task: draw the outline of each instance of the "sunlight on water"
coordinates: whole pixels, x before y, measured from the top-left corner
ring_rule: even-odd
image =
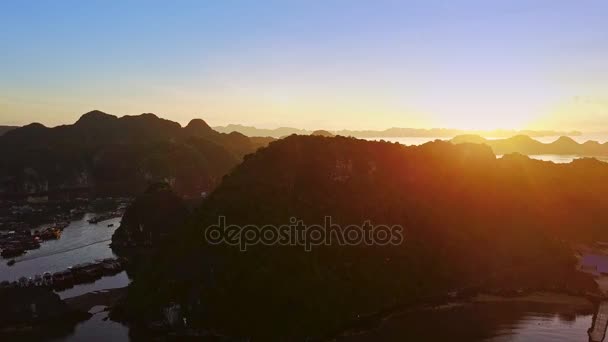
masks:
[[[565,342],[584,341],[588,340],[587,330],[591,327],[592,319],[591,315],[578,316],[572,321],[568,321],[554,316],[548,317],[536,313],[532,313],[514,324],[506,324],[499,327],[495,332],[496,336],[485,340],[484,342],[555,342],[561,341]]]
[[[452,138],[440,137],[442,138],[434,137],[380,137],[376,138],[367,138],[364,140],[369,140],[378,141],[382,140],[390,142],[396,142],[407,146],[420,145],[437,140],[449,141]],[[583,158],[583,156],[575,155],[564,155],[545,154],[541,155],[529,155],[529,158],[546,161],[550,161],[556,163],[569,163],[576,159]],[[580,144],[590,140],[594,140],[603,143],[608,141],[608,137],[595,135],[583,135],[581,136],[571,137]],[[549,143],[553,142],[559,138],[558,136],[553,136],[549,137],[538,137],[534,139],[544,143]],[[592,157],[604,162],[608,162],[608,156],[594,156]],[[497,155],[497,158],[501,158],[504,155]],[[487,138],[490,140],[497,139],[495,138]]]
[[[481,304],[468,304],[447,309],[429,310],[419,310],[395,315],[383,321],[380,325],[361,334],[344,337],[341,341],[355,342],[394,341],[461,342],[575,342],[588,341],[588,330],[592,325],[593,313],[594,309],[590,307],[574,307],[567,304],[519,303],[498,302]]]
[[[97,280],[93,283],[84,284],[76,285],[72,288],[67,289],[63,291],[58,292],[60,298],[65,299],[74,297],[78,296],[95,291],[106,290],[125,287],[131,282],[128,276],[126,271],[124,271],[112,276],[105,276]]]
[[[577,155],[559,155],[545,154],[543,155],[529,155],[530,158],[539,160],[548,161],[560,164],[563,163],[569,163],[576,159],[585,158]],[[601,157],[595,156],[591,157],[604,162],[608,162],[608,156]],[[498,158],[503,157],[499,155]]]
[[[364,138],[365,140],[376,141],[384,140],[390,142],[396,142],[405,145],[420,145],[437,140],[442,140],[449,141],[454,137],[373,137],[371,138]],[[608,136],[604,134],[585,134],[587,135],[573,136],[569,137],[581,144],[589,141],[596,141],[600,143],[608,142]],[[544,137],[534,137],[533,139],[546,144],[554,142],[560,138],[560,136],[546,136]],[[486,137],[486,139],[491,140],[503,139],[504,138]]]

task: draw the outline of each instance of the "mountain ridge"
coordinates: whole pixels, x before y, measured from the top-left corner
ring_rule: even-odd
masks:
[[[517,135],[527,135],[537,137],[566,135],[575,136],[579,136],[583,133],[576,131],[565,132],[549,130],[503,130],[499,129],[495,130],[465,130],[459,129],[437,128],[424,129],[418,128],[405,128],[393,127],[382,130],[350,130],[344,129],[327,131],[334,135],[349,136],[361,138],[412,137],[451,138],[459,135],[468,134],[474,134],[502,138],[511,137]],[[288,136],[292,134],[307,135],[311,134],[316,130],[309,130],[290,127],[281,127],[273,129],[264,129],[237,124],[231,124],[226,126],[218,126],[214,127],[215,130],[226,133],[232,131],[236,131],[248,136],[268,136],[278,138]]]
[[[171,302],[189,307],[188,322],[195,328],[208,329],[235,337],[250,337],[254,340],[321,340],[355,321],[363,326],[370,315],[434,298],[449,298],[450,293],[539,291],[559,291],[584,294],[598,290],[591,277],[577,271],[570,245],[608,238],[603,222],[608,218],[604,199],[608,192],[608,164],[591,159],[580,159],[567,164],[557,164],[531,159],[520,154],[510,154],[498,159],[488,145],[439,141],[413,146],[343,137],[303,136],[293,135],[274,142],[250,155],[224,178],[186,225],[177,230],[174,237],[141,277],[135,277],[125,308],[129,314],[142,320],[151,319]],[[245,252],[230,243],[211,244],[200,238],[224,216],[227,226],[235,227],[243,234],[245,227],[283,226],[295,217],[306,225],[323,225],[327,216],[342,229],[364,223],[404,226],[404,241],[397,245],[323,243],[306,252],[302,246],[264,243],[251,244]]]
[[[477,135],[459,135],[450,140],[454,144],[469,143],[484,144],[490,146],[496,155],[502,155],[512,153],[519,153],[527,155],[540,155],[544,154],[565,155],[573,155],[593,157],[608,156],[608,142],[601,144],[596,141],[589,140],[584,143],[579,143],[570,137],[562,136],[550,143],[543,143],[532,138],[526,135],[518,135],[510,138],[490,140]]]
[[[181,195],[196,196],[213,188],[227,171],[238,163],[246,155],[267,144],[272,138],[249,138],[239,133],[224,134],[214,131],[201,119],[195,119],[186,127],[151,113],[120,117],[95,110],[84,114],[73,124],[49,128],[37,123],[13,129],[0,137],[0,152],[4,156],[0,163],[0,196],[24,196],[29,194],[63,192],[73,189],[86,189],[117,194],[135,194],[144,190],[147,183],[157,181],[172,183]]]

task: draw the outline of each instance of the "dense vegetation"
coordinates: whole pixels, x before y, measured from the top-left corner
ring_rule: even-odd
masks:
[[[133,203],[127,208],[119,226],[114,233],[112,237],[112,248],[118,250],[133,247],[155,247],[173,233],[174,227],[178,227],[184,223],[188,216],[189,212],[183,200],[173,192],[168,184],[164,183],[151,184],[144,193],[137,197]]]
[[[229,170],[239,163],[243,156],[266,144],[270,140],[263,138],[249,138],[237,133],[224,134],[213,131],[203,120],[195,119],[183,128],[177,123],[162,119],[152,114],[118,117],[97,111],[93,111],[82,116],[75,124],[49,128],[36,123],[10,131],[0,137],[0,153],[3,157],[0,161],[0,194],[4,196],[67,191],[73,189],[82,189],[104,194],[119,194],[128,195],[141,193],[150,182],[165,181],[172,183],[176,191],[183,195],[196,196],[213,188]]]
[[[130,288],[125,310],[133,317],[145,320],[159,319],[162,307],[171,301],[183,304],[190,325],[214,329],[233,336],[250,336],[260,339],[300,339],[330,335],[359,317],[393,307],[411,304],[452,291],[512,291],[524,289],[547,289],[576,292],[595,291],[595,283],[588,277],[575,271],[575,260],[570,246],[574,243],[605,239],[608,210],[604,199],[608,192],[608,165],[591,158],[560,165],[511,154],[498,160],[488,146],[472,144],[455,145],[440,141],[412,147],[340,137],[290,136],[246,157],[243,163],[230,173],[186,225],[177,232],[146,272],[138,274]],[[301,219],[307,224],[322,223],[326,214],[343,226],[371,221],[375,224],[398,224],[405,227],[405,241],[399,246],[323,246],[306,253],[302,247],[253,246],[243,253],[231,245],[210,246],[203,239],[204,228],[218,222],[218,216],[225,216],[230,224],[287,224],[292,216]]]

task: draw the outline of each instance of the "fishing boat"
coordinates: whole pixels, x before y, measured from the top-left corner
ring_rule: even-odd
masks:
[[[24,288],[29,286],[29,283],[28,278],[24,277],[20,277],[18,281],[18,286]]]
[[[33,285],[38,287],[43,285],[43,277],[40,275],[38,274],[34,276]]]
[[[42,281],[44,286],[51,286],[53,283],[53,277],[51,273],[49,272],[45,272],[42,277]]]
[[[2,250],[1,255],[2,257],[7,258],[19,256],[25,253],[25,249],[19,247],[16,247],[12,248],[7,248]]]

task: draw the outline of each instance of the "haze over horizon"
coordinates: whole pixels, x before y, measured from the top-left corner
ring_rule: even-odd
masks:
[[[183,1],[177,4],[154,1],[104,2],[52,1],[4,3],[0,4],[0,38],[4,45],[0,60],[0,124],[17,125],[39,122],[49,126],[73,123],[80,115],[94,109],[117,115],[150,112],[183,124],[194,118],[203,118],[212,126],[240,124],[264,128],[287,126],[306,129],[384,129],[392,127],[478,129],[512,129],[608,131],[608,40],[607,3],[600,1],[517,1],[442,1],[374,2],[328,1],[302,2],[209,2]]]

